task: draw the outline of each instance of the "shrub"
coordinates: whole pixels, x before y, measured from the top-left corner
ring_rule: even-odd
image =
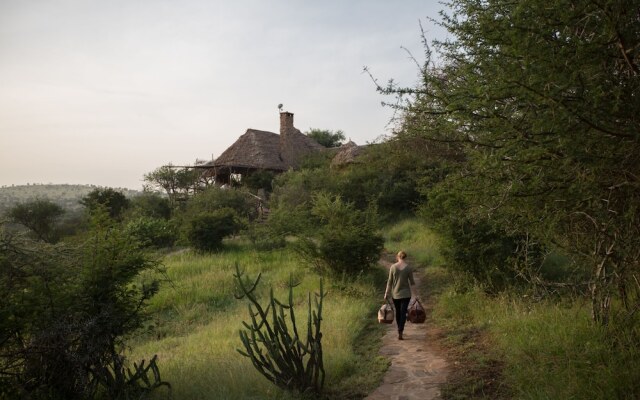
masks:
[[[80,246],[48,245],[5,235],[0,231],[0,307],[0,397],[41,399],[137,398],[163,384],[154,358],[149,364],[135,363],[132,371],[124,357],[124,338],[139,329],[145,319],[144,309],[148,301],[158,290],[159,282],[151,272],[159,270],[159,263],[142,252],[136,241],[102,215],[95,218],[94,225]],[[144,272],[150,273],[147,280],[140,280],[139,275]]]
[[[190,243],[196,250],[208,252],[217,250],[221,247],[223,239],[228,236],[239,231],[241,226],[234,211],[228,208],[223,208],[218,210],[198,215],[194,217],[190,220],[187,232],[187,237]]]
[[[171,216],[171,206],[168,197],[162,195],[154,192],[145,192],[140,195],[136,196],[131,199],[130,209],[133,216],[141,216],[168,220]]]
[[[377,222],[377,214],[373,205],[363,211],[357,210],[352,203],[345,202],[338,196],[332,196],[324,193],[314,196],[312,214],[316,219],[319,227],[315,236],[304,236],[298,243],[296,248],[299,254],[309,263],[321,271],[337,274],[346,274],[351,275],[366,270],[378,260],[383,247],[384,239],[376,230]]]
[[[238,217],[248,220],[254,219],[257,215],[257,200],[244,190],[231,188],[223,189],[216,187],[212,187],[197,194],[189,200],[186,206],[186,213],[188,217],[203,213],[213,212],[225,208],[232,209]]]
[[[62,207],[51,201],[46,199],[36,199],[13,206],[7,213],[8,218],[12,221],[28,228],[37,239],[50,243],[55,243],[59,237],[56,224],[65,211]]]
[[[261,224],[252,224],[246,232],[247,236],[257,250],[266,251],[285,247],[286,244],[285,235],[278,231],[273,229],[269,225]]]
[[[506,231],[505,227],[486,216],[470,215],[465,211],[470,205],[464,197],[449,190],[445,187],[437,187],[429,193],[429,201],[420,208],[420,215],[432,223],[435,229],[442,237],[443,248],[442,253],[450,268],[469,275],[489,292],[498,292],[523,282],[535,275],[542,261],[543,247],[538,243],[528,239],[525,233]]]
[[[110,188],[96,188],[80,200],[80,203],[85,206],[91,215],[103,212],[99,210],[104,208],[112,219],[121,220],[124,213],[130,206],[130,201],[121,191]]]
[[[175,229],[171,223],[163,219],[148,217],[140,217],[128,222],[126,226],[127,232],[138,240],[142,245],[159,248],[166,247],[171,247],[177,239],[177,235]]]
[[[275,172],[264,170],[260,170],[262,171],[257,171],[245,177],[244,178],[242,183],[250,189],[257,190],[262,189],[268,192],[272,192],[272,183],[275,176]]]

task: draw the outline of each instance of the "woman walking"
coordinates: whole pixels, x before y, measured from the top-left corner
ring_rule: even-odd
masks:
[[[397,262],[390,267],[384,298],[386,300],[391,296],[394,304],[396,315],[396,319],[398,330],[398,339],[403,341],[403,332],[406,320],[407,311],[412,295],[416,297],[413,292],[413,287],[415,283],[413,276],[413,268],[405,262],[406,254],[404,251],[399,251],[396,256]]]

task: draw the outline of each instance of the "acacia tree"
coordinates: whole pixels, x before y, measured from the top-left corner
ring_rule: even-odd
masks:
[[[454,0],[449,5],[452,12],[443,15],[443,23],[454,39],[436,44],[442,60],[441,68],[435,69],[428,56],[422,71],[422,86],[407,90],[392,85],[381,89],[385,93],[410,94],[415,96],[405,115],[404,134],[462,146],[468,161],[448,183],[469,201],[468,214],[487,216],[512,232],[531,233],[565,248],[591,267],[590,291],[593,304],[593,319],[604,324],[608,323],[612,297],[618,297],[626,310],[631,314],[640,308],[640,175],[640,32],[640,1],[615,0],[606,2],[561,0],[552,4],[543,0],[510,1],[506,0]]]
[[[91,215],[98,212],[98,209],[104,208],[108,213],[110,217],[117,220],[121,219],[124,213],[130,207],[130,200],[120,191],[110,188],[96,188],[81,199],[80,203],[86,207]]]
[[[159,167],[152,171],[144,175],[144,180],[147,184],[147,188],[154,189],[161,189],[166,192],[171,205],[175,206],[178,201],[182,200],[186,200],[189,195],[194,193],[198,190],[200,183],[201,170],[192,168],[181,168],[175,167],[171,164]]]
[[[64,209],[58,205],[49,200],[43,199],[35,199],[12,207],[7,213],[8,218],[13,222],[20,224],[28,228],[38,239],[52,244],[58,240],[58,235],[55,225],[57,221],[64,213]]]

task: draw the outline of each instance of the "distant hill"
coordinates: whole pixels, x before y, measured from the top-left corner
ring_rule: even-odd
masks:
[[[68,211],[77,211],[81,209],[80,199],[99,186],[93,185],[51,184],[32,184],[28,185],[24,185],[6,186],[0,187],[0,215],[8,209],[19,203],[31,200],[38,198],[47,199],[58,204]],[[113,188],[120,191],[128,197],[132,197],[140,194],[140,191],[122,188]]]

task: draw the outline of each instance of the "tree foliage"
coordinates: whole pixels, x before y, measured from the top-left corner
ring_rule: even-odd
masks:
[[[126,398],[138,397],[163,384],[155,358],[146,365],[142,362],[131,366],[124,357],[124,338],[140,328],[145,319],[144,306],[157,291],[159,282],[156,278],[144,281],[138,278],[143,271],[157,271],[160,263],[141,252],[135,240],[117,228],[109,218],[104,214],[94,216],[93,226],[85,242],[81,246],[58,245],[54,246],[0,233],[0,394],[5,398],[61,399]]]
[[[275,173],[271,171],[265,170],[260,170],[252,173],[246,176],[243,176],[242,182],[247,188],[255,190],[259,190],[261,189],[268,193],[272,191],[272,183],[275,177]]]
[[[162,195],[154,192],[143,192],[143,193],[131,199],[130,213],[134,216],[157,218],[168,220],[171,216],[171,212],[172,212],[168,197]]]
[[[55,243],[58,239],[58,233],[56,228],[56,224],[59,219],[64,213],[64,209],[52,201],[44,199],[36,199],[16,205],[8,210],[7,215],[12,222],[20,224],[28,228],[37,239],[50,243]]]
[[[171,222],[161,218],[157,218],[141,216],[127,221],[124,227],[127,233],[133,237],[143,246],[147,247],[164,248],[173,246],[178,237],[175,226]]]
[[[111,188],[96,188],[80,200],[80,203],[86,207],[90,214],[95,215],[100,214],[102,209],[106,210],[111,218],[117,220],[121,220],[125,211],[130,207],[130,201],[121,191]]]
[[[343,143],[346,138],[342,130],[333,131],[329,130],[317,129],[312,128],[304,134],[313,139],[320,144],[325,147],[329,148],[334,147],[338,147],[343,144]]]
[[[378,261],[383,247],[384,240],[378,232],[377,227],[378,218],[375,208],[371,207],[363,211],[356,209],[353,204],[343,201],[339,196],[335,196],[325,193],[319,193],[314,196],[310,215],[315,219],[313,234],[309,230],[306,235],[302,235],[296,249],[305,261],[321,272],[329,273],[337,275],[356,275],[367,270]]]
[[[192,217],[188,223],[186,234],[190,244],[197,250],[207,252],[218,250],[222,246],[222,242],[224,238],[239,231],[242,225],[238,220],[236,212],[232,209],[228,208],[221,208],[214,211],[201,213]]]
[[[146,188],[151,190],[158,189],[164,190],[168,197],[172,207],[176,206],[178,202],[186,201],[189,196],[197,192],[203,185],[201,181],[201,170],[194,168],[181,168],[175,167],[171,164],[159,167],[143,176],[146,183]]]
[[[235,211],[238,216],[247,220],[254,219],[257,214],[257,209],[258,199],[247,191],[241,188],[230,188],[224,189],[217,187],[211,187],[199,193],[191,198],[186,205],[186,214],[193,215],[204,212],[212,212],[224,208],[229,208]]]
[[[466,213],[488,217],[509,234],[535,235],[539,240],[562,247],[591,268],[590,288],[594,320],[607,324],[613,296],[620,299],[624,309],[632,313],[640,307],[640,287],[637,283],[640,272],[640,209],[640,120],[637,115],[640,108],[640,33],[637,1],[560,1],[552,4],[541,0],[507,1],[454,0],[450,5],[452,11],[444,16],[442,23],[452,35],[452,40],[436,44],[442,61],[437,69],[430,61],[431,51],[426,47],[427,60],[421,72],[422,82],[418,88],[405,90],[396,86],[381,88],[383,92],[414,95],[404,115],[403,136],[427,138],[433,142],[458,146],[464,151],[466,162],[447,178],[449,186],[468,199]]]

